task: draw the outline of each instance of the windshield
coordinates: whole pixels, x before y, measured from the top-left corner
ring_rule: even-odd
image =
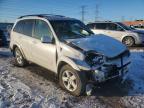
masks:
[[[94,33],[91,31],[90,30],[88,27],[81,22],[77,20],[56,20],[54,21],[50,21],[51,24],[56,34],[60,40],[71,39],[81,38],[89,36]]]
[[[134,30],[134,28],[132,28],[122,23],[118,22],[118,24],[126,30]]]

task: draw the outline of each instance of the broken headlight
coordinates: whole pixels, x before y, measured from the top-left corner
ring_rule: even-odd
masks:
[[[89,52],[86,54],[86,58],[85,59],[87,63],[91,66],[98,66],[104,63],[105,61],[104,56],[98,53],[94,52]]]

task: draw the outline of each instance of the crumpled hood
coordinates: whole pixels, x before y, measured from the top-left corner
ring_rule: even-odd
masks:
[[[75,45],[80,48],[86,51],[88,51],[92,50],[105,55],[106,56],[112,58],[110,57],[114,57],[120,54],[126,50],[127,49],[125,45],[124,45],[120,42],[110,37],[103,35],[99,34],[101,35],[97,35],[91,36],[87,38],[72,39],[68,39],[66,40],[69,44],[70,41],[70,43]]]

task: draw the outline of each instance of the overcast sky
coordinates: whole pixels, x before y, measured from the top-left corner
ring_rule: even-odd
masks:
[[[143,14],[144,6],[144,0],[0,0],[0,22],[4,22],[5,21],[10,22],[14,22],[16,18],[22,15],[31,14],[56,14],[63,15],[76,18],[79,19],[81,19],[81,6],[84,5],[85,7],[85,22],[91,22],[95,20],[96,4],[98,5],[98,15],[100,20],[111,20],[116,21],[127,20],[144,19],[144,12]]]

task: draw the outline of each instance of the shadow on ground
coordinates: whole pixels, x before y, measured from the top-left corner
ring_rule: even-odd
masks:
[[[58,83],[56,82],[58,82],[57,79],[56,74],[54,74],[54,73],[50,71],[35,64],[31,64],[25,68],[33,73],[43,77],[44,78],[50,81]]]
[[[123,82],[118,81],[117,79],[112,79],[114,80],[110,80],[104,83],[103,83],[96,85],[93,91],[93,95],[96,96],[112,97],[116,96],[118,97],[127,96],[129,91],[132,87],[133,83],[130,79],[129,81],[128,79]]]

